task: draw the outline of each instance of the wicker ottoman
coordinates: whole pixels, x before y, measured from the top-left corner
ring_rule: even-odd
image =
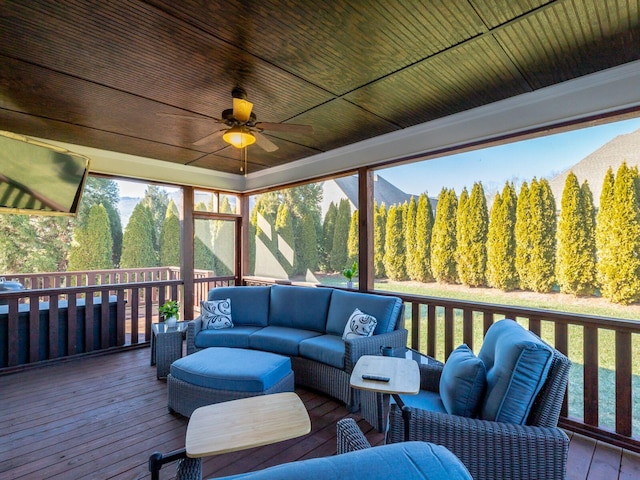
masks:
[[[207,405],[242,398],[288,391],[294,391],[294,378],[289,357],[263,351],[221,347],[210,347],[172,362],[167,380],[168,394],[168,408],[170,412],[176,412],[189,417],[195,409]]]

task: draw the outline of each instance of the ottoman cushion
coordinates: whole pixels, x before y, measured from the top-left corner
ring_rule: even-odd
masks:
[[[269,389],[292,372],[290,358],[267,352],[234,348],[218,347],[202,350],[177,360],[171,365],[170,370],[171,375],[178,379],[191,384],[212,389],[245,392],[262,392]]]

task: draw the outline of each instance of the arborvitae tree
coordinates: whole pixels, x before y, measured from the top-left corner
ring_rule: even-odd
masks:
[[[194,268],[197,269],[215,272],[215,256],[213,252],[213,241],[211,229],[208,221],[196,220],[194,224]],[[206,211],[206,206],[203,201],[196,206],[196,210],[202,211]]]
[[[529,235],[529,225],[531,221],[531,212],[529,188],[527,182],[523,182],[517,199],[515,229],[516,252],[515,261],[516,270],[518,275],[520,288],[524,290],[531,288],[531,272],[530,268],[531,252],[532,245]]]
[[[466,227],[468,214],[469,214],[467,206],[469,199],[469,195],[466,187],[464,187],[459,197],[456,215],[456,250],[455,254],[456,268],[456,272],[457,282],[461,281],[460,273],[466,267],[462,264],[464,259],[464,251],[469,245],[468,233]]]
[[[392,280],[400,281],[406,279],[405,254],[405,248],[403,231],[402,206],[392,205],[388,211],[385,236],[386,240],[385,244],[384,265],[387,276]]]
[[[331,270],[330,263],[330,257],[333,244],[333,239],[335,231],[335,225],[338,209],[335,203],[331,202],[326,212],[322,228],[322,248],[320,252],[320,258],[321,270],[326,272]]]
[[[431,241],[434,219],[433,212],[429,198],[426,192],[421,194],[418,200],[416,212],[416,230],[415,234],[416,238],[414,266],[416,268],[415,275],[415,280],[425,283],[433,281],[433,275],[431,269]]]
[[[431,265],[433,274],[436,280],[440,282],[453,283],[457,281],[456,265],[455,261],[456,245],[456,220],[458,204],[456,195],[454,189],[448,190],[444,187],[438,198],[431,243]]]
[[[613,217],[615,216],[614,205],[614,190],[615,178],[611,167],[609,167],[605,175],[601,192],[599,207],[596,219],[596,242],[597,262],[596,266],[598,283],[601,287],[612,284],[611,273],[615,272],[616,264],[615,246],[611,233],[613,226]]]
[[[419,279],[420,269],[419,261],[417,257],[417,240],[416,229],[417,203],[415,197],[411,196],[410,201],[407,206],[406,211],[406,227],[404,231],[405,237],[406,253],[405,257],[406,261],[406,269],[408,278],[415,281]]]
[[[143,203],[138,203],[134,209],[125,230],[123,238],[123,250],[121,260],[121,264],[122,268],[135,268],[152,267],[157,266],[157,259],[153,241],[154,231],[153,222],[150,210]]]
[[[487,280],[490,287],[499,288],[505,291],[509,291],[518,287],[518,278],[515,265],[516,247],[515,237],[516,207],[517,200],[513,184],[506,183],[501,196],[497,193],[492,207],[487,242]]]
[[[293,230],[292,217],[287,204],[283,203],[279,206],[276,220],[275,229],[278,236],[278,257],[280,264],[284,269],[288,275],[292,275],[297,265],[295,263],[295,242]]]
[[[348,266],[348,258],[347,245],[350,221],[351,214],[349,201],[346,199],[342,199],[338,207],[338,211],[336,217],[335,227],[333,241],[330,258],[330,263],[332,271],[341,271]]]
[[[619,168],[615,176],[614,191],[613,213],[610,232],[612,245],[615,245],[614,260],[606,273],[608,282],[602,284],[602,296],[616,303],[627,304],[640,300],[640,201],[638,189],[638,172],[636,168],[629,168],[625,162]]]
[[[528,235],[531,242],[530,268],[530,287],[533,291],[541,293],[550,292],[554,286],[555,278],[556,224],[556,204],[549,183],[545,178],[538,181],[534,177],[529,192],[531,218]]]
[[[384,254],[386,243],[386,228],[387,216],[386,207],[383,201],[379,208],[376,205],[374,217],[374,270],[376,278],[382,278],[386,276],[386,272],[384,266]]]
[[[213,252],[215,260],[215,274],[221,276],[228,276],[233,275],[234,271],[235,242],[233,240],[235,237],[235,222],[231,220],[215,220],[211,221]],[[234,212],[227,196],[224,196],[218,211],[224,214],[230,214]]]
[[[579,295],[591,295],[594,291],[595,269],[595,255],[593,206],[591,194],[586,181],[581,189],[577,178],[574,173],[570,172],[566,179],[562,199],[560,216],[558,221],[557,242],[556,278],[561,292]]]
[[[348,252],[348,263],[351,264],[358,261],[359,247],[359,214],[357,208],[351,217],[349,230],[348,237],[348,242],[347,246]]]
[[[162,223],[164,218],[169,201],[168,193],[161,187],[154,185],[149,185],[145,191],[145,195],[141,201],[149,210],[151,214],[153,225],[153,239],[155,248],[159,253],[159,241]]]
[[[175,266],[180,267],[181,257],[180,226],[177,209],[175,204],[172,199],[168,204],[165,217],[162,226],[160,240],[160,266]]]
[[[86,228],[78,228],[74,234],[74,244],[71,249],[69,257],[69,269],[72,271],[91,270],[100,270],[113,268],[112,257],[112,238],[110,230],[108,215],[104,206],[96,204],[91,207],[89,213]]]
[[[467,200],[462,201],[462,194],[458,210],[463,212],[458,214],[457,231],[461,233],[457,247],[457,268],[460,281],[464,284],[470,286],[481,286],[486,284],[485,276],[487,257],[486,248],[488,228],[488,215],[485,194],[481,183],[477,182],[473,186],[471,194]]]
[[[301,233],[301,245],[299,250],[301,254],[299,264],[301,268],[298,273],[303,273],[307,270],[314,272],[318,269],[318,265],[317,232],[314,218],[310,212],[306,212],[302,218]]]

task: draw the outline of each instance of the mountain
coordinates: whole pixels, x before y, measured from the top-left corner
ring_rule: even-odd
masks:
[[[603,180],[608,168],[612,168],[615,174],[620,165],[626,161],[629,166],[640,166],[640,129],[627,134],[619,135],[565,171],[553,178],[549,182],[559,208],[566,179],[571,170],[576,176],[581,185],[586,179],[594,196],[594,203],[597,209],[599,204]]]

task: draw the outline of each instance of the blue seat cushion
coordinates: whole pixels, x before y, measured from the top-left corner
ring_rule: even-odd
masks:
[[[303,340],[321,335],[319,332],[294,328],[270,326],[261,329],[250,335],[249,340],[249,344],[250,348],[292,356],[299,356],[299,345]]]
[[[208,301],[230,299],[231,301],[231,317],[234,325],[268,326],[268,319],[270,296],[270,287],[258,286],[252,286],[250,287],[242,286],[232,287],[218,287],[209,291],[208,297]]]
[[[551,347],[513,320],[507,319],[494,323],[488,330],[478,356],[485,364],[487,375],[487,388],[480,414],[480,419],[519,424],[525,424],[530,411],[536,397],[546,380],[553,357],[553,351]]]
[[[269,326],[275,326],[297,328],[325,333],[329,303],[333,290],[328,288],[311,288],[307,287],[272,285],[269,312]]]
[[[368,479],[372,480],[395,479],[418,480],[473,480],[468,471],[459,459],[443,446],[425,442],[403,442],[358,450],[344,454],[310,459],[274,466],[263,470],[226,477],[226,479],[267,480],[333,479],[350,480]]]
[[[434,412],[447,414],[448,413],[438,393],[426,390],[420,390],[417,395],[400,395],[401,398],[405,405],[414,408]],[[391,402],[394,403],[393,397],[391,397]]]
[[[170,367],[170,374],[174,377],[185,382],[202,387],[220,390],[248,392],[263,392],[273,386],[291,373],[291,363],[288,357],[265,352],[234,348],[219,347],[206,349],[176,360]]]
[[[332,335],[322,335],[304,340],[299,344],[299,352],[300,356],[332,366],[342,370],[344,369],[345,343],[340,336]]]
[[[249,348],[249,338],[251,334],[261,329],[263,327],[253,326],[234,326],[233,328],[229,328],[213,330],[212,329],[202,330],[195,336],[195,346],[199,349],[211,347],[226,347]]]
[[[339,290],[335,290],[332,295],[328,313],[326,329],[327,334],[342,335],[346,324],[353,312],[357,308],[363,312],[376,318],[377,324],[373,335],[390,332],[395,329],[398,315],[402,307],[401,299],[394,297],[388,297],[377,295],[354,292],[347,292]]]
[[[484,364],[471,350],[467,345],[463,343],[450,354],[443,368],[439,386],[439,394],[446,409],[449,414],[470,417],[476,417],[483,400],[486,387],[486,370]]]

